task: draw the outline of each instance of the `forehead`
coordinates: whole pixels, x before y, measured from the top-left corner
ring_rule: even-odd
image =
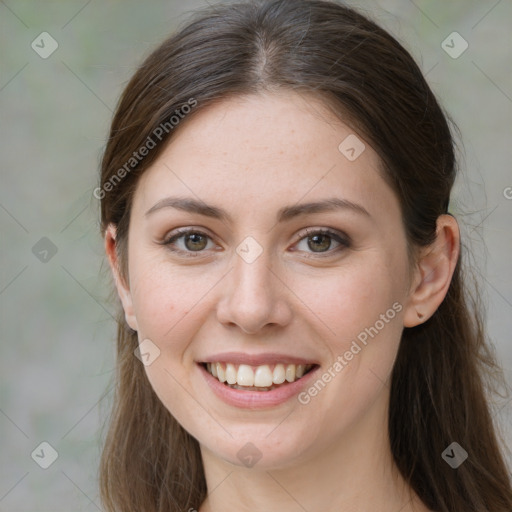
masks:
[[[167,195],[194,196],[198,199],[234,208],[239,213],[254,214],[256,208],[276,210],[291,203],[308,202],[334,196],[338,196],[349,201],[361,203],[370,211],[376,209],[378,199],[397,203],[397,199],[380,174],[380,159],[374,150],[346,124],[332,114],[320,100],[312,96],[288,92],[254,95],[230,98],[197,111],[175,134],[155,163],[141,176],[133,207],[147,209]]]

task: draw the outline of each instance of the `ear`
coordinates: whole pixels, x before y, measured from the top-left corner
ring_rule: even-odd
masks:
[[[131,328],[136,331],[138,330],[136,318],[134,312],[132,298],[129,287],[121,274],[116,249],[116,227],[110,223],[105,232],[105,249],[109,262],[110,267],[113,275],[117,291],[123,307],[126,321]]]
[[[404,317],[404,327],[413,327],[424,322],[433,315],[446,296],[458,259],[460,251],[460,234],[458,224],[455,218],[448,214],[443,214],[437,218],[436,239],[432,244],[420,251],[420,255]]]

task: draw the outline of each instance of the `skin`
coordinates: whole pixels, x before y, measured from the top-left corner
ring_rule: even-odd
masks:
[[[418,260],[410,263],[398,199],[379,173],[379,156],[364,139],[365,149],[355,161],[349,161],[337,147],[354,130],[331,115],[319,100],[290,91],[233,98],[203,109],[184,123],[154,165],[142,175],[134,197],[129,229],[128,280],[119,275],[115,247],[115,226],[110,226],[105,237],[106,249],[128,324],[138,332],[140,342],[148,338],[160,349],[160,356],[144,369],[155,393],[180,424],[200,442],[209,494],[199,511],[365,511],[428,511],[402,479],[392,461],[387,426],[390,376],[403,329],[424,322],[433,314],[445,296],[459,255],[459,232],[455,219],[448,215],[439,216],[436,242],[419,253]],[[396,302],[402,308],[307,405],[293,398],[280,405],[260,410],[242,409],[223,403],[209,388],[195,363],[224,350],[251,353],[280,352],[318,361],[322,373],[347,351],[359,333],[376,322]],[[344,198],[365,208],[369,216],[349,209],[309,214],[278,223],[275,216],[281,207],[333,197]],[[167,196],[187,196],[225,209],[232,217],[232,223],[167,207],[144,215],[154,205]],[[203,249],[197,257],[180,256],[161,243],[179,227],[192,227],[208,234]],[[331,239],[331,244],[309,247],[305,228],[328,228],[350,236],[350,246],[344,246]],[[238,255],[235,248],[249,235],[262,247],[262,254],[250,264]],[[261,452],[261,458],[252,468],[245,467],[236,454],[249,441]],[[176,246],[193,253],[194,245],[181,238]]]

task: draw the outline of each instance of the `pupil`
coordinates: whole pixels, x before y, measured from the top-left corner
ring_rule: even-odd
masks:
[[[191,248],[187,243],[187,247],[192,250],[197,249],[203,249],[204,247],[204,240],[202,240],[203,243],[201,244],[201,238],[203,238],[202,235],[196,233],[194,234],[187,235],[186,242],[192,242],[193,246]],[[199,244],[199,246],[196,245]]]
[[[328,235],[324,235],[320,234],[322,235],[314,235],[310,237],[311,240],[315,240],[318,241],[318,239],[322,240],[325,242],[323,244],[314,246],[309,242],[308,241],[308,246],[313,250],[320,248],[321,249],[328,249],[330,245],[330,238]],[[322,251],[317,251],[320,252]]]

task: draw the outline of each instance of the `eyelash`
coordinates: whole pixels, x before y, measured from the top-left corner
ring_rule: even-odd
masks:
[[[305,256],[309,258],[326,257],[331,256],[344,248],[348,248],[351,244],[348,236],[340,234],[330,229],[324,228],[314,229],[308,228],[301,236],[295,244],[315,235],[326,235],[341,245],[338,248],[324,252],[314,253],[313,251],[314,256]],[[183,228],[175,231],[173,235],[160,243],[173,252],[186,257],[200,257],[204,251],[184,251],[173,246],[176,241],[188,234],[197,234],[212,239],[207,233],[196,229],[187,228]]]

